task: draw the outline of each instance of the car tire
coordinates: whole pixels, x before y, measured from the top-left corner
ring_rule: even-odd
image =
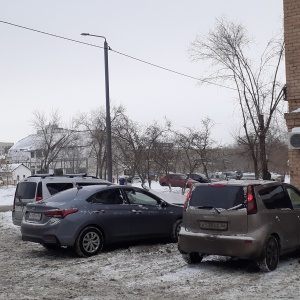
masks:
[[[102,250],[104,243],[103,235],[99,229],[93,226],[89,226],[82,230],[79,234],[76,240],[75,245],[75,250],[78,255],[84,257],[89,257],[97,254]]]
[[[191,253],[183,254],[182,255],[182,256],[184,260],[187,264],[196,264],[201,262],[203,258],[203,256],[198,253],[194,252]]]
[[[277,240],[274,236],[270,236],[267,240],[264,246],[261,259],[259,260],[258,264],[261,271],[268,272],[275,270],[277,268],[279,260],[279,245]]]
[[[178,219],[180,220],[176,220],[176,221],[173,225],[172,231],[171,234],[171,240],[174,242],[178,242],[178,238],[179,234],[182,224],[182,219]]]

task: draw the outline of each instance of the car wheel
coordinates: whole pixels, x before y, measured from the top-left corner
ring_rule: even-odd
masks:
[[[201,262],[203,258],[203,256],[198,253],[194,252],[192,253],[182,254],[182,256],[185,262],[189,264],[196,264]]]
[[[270,236],[266,242],[263,249],[262,257],[259,261],[259,267],[261,271],[269,272],[275,270],[277,267],[279,260],[279,245],[277,240],[274,236]]]
[[[176,221],[173,225],[171,236],[171,240],[175,242],[178,242],[178,238],[180,230],[181,230],[182,224],[182,219],[180,219]]]
[[[85,257],[89,257],[97,254],[102,250],[104,242],[103,236],[99,229],[95,228],[97,227],[89,226],[91,227],[87,227],[81,231],[77,238],[75,243],[75,247],[76,253],[80,256]]]

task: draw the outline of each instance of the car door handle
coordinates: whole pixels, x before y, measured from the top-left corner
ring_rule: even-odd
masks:
[[[132,210],[132,213],[139,214],[143,213],[142,212],[141,210]]]
[[[105,210],[98,210],[93,212],[96,212],[94,213],[100,214],[101,213],[105,213]]]

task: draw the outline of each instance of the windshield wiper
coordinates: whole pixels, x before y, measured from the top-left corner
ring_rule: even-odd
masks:
[[[240,203],[242,204],[239,204],[235,206],[229,208],[226,210],[233,210],[238,209],[244,206],[244,204]]]
[[[240,208],[244,206],[244,204],[241,204],[237,205],[226,210],[235,210]]]
[[[217,212],[218,213],[220,214],[221,213],[216,207],[212,206],[199,206],[196,208],[203,209],[209,209],[209,208],[211,209],[215,209]]]

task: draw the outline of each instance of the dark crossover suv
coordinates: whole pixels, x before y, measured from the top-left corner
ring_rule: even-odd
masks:
[[[188,196],[184,207],[183,222],[179,237],[178,247],[187,263],[199,263],[205,255],[221,255],[253,260],[257,263],[261,270],[272,271],[277,268],[280,255],[290,252],[300,247],[300,191],[295,187],[289,184],[279,182],[251,180],[247,181],[241,180],[223,181],[212,183],[194,185]]]
[[[198,182],[203,183],[207,183],[211,181],[206,177],[207,176],[201,173],[192,173],[190,174],[186,174],[188,177]]]
[[[39,243],[48,248],[66,246],[74,248],[80,256],[86,257],[98,254],[106,244],[125,241],[142,240],[153,238],[166,238],[177,242],[182,222],[182,206],[170,204],[161,199],[157,196],[141,188],[120,185],[100,186],[94,185],[74,188],[58,193],[47,199],[34,203],[28,203],[21,225],[22,240]]]
[[[76,186],[97,185],[111,185],[112,183],[108,181],[92,176],[88,176],[87,174],[68,174],[64,175],[44,174],[36,174],[28,177],[19,182],[16,188],[13,205],[12,216],[12,220],[14,225],[21,225],[21,221],[22,219],[28,203],[40,201],[49,197],[59,192],[72,188]]]

